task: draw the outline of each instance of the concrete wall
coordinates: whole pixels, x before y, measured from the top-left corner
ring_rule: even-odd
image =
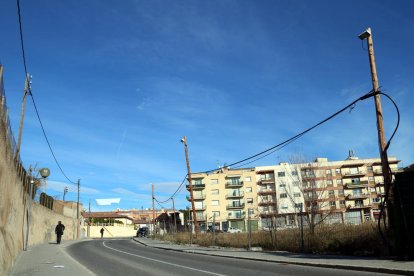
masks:
[[[30,195],[36,182],[31,182],[18,157],[16,159],[16,144],[10,127],[4,93],[2,89],[2,68],[0,65],[0,275],[6,275],[13,265],[16,258],[23,249],[30,245],[55,241],[54,228],[58,221],[60,220],[65,224],[66,228],[63,239],[74,239],[76,236],[76,208],[73,210],[73,204],[63,204],[62,212],[55,212],[34,202]]]
[[[104,229],[104,238],[121,237],[132,237],[136,235],[136,231],[133,226],[94,226],[90,226],[90,238],[96,238],[101,237],[100,230],[103,227]],[[87,226],[83,226],[82,228],[82,232],[87,233]]]

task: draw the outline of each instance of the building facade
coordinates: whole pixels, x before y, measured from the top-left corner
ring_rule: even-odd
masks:
[[[351,155],[344,161],[330,161],[326,158],[318,158],[313,162],[282,163],[278,165],[239,169],[222,168],[210,174],[202,173],[192,173],[192,188],[197,220],[201,230],[206,230],[214,224],[216,229],[226,230],[230,227],[238,228],[243,231],[260,229],[297,227],[300,223],[314,225],[320,222],[333,224],[338,223],[357,224],[378,219],[381,203],[385,194],[380,158],[360,159]],[[394,157],[389,157],[390,168],[393,172],[397,172],[399,161]],[[191,201],[190,195],[186,200]]]

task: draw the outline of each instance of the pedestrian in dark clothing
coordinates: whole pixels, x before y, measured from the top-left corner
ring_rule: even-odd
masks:
[[[55,231],[57,238],[57,244],[60,244],[61,240],[61,236],[62,236],[65,229],[65,226],[60,222],[62,221],[58,221],[58,225],[56,225],[55,230]]]
[[[104,230],[104,228],[101,228],[100,232],[101,234],[101,238],[103,238]]]

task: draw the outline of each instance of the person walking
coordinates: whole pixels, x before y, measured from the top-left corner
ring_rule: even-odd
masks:
[[[61,238],[65,229],[65,226],[60,222],[62,221],[58,221],[58,223],[55,228],[55,233],[57,237],[57,244],[60,244],[61,240]]]
[[[103,226],[100,231],[101,235],[101,238],[103,238],[104,230]]]

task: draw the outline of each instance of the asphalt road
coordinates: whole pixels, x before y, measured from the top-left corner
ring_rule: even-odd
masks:
[[[97,275],[178,275],[182,276],[187,275],[235,275],[240,276],[245,275],[254,276],[255,274],[264,275],[333,275],[337,276],[342,275],[378,275],[378,273],[368,273],[357,271],[352,271],[304,266],[235,259],[202,255],[158,249],[144,246],[130,239],[105,239],[101,240],[91,240],[74,244],[66,248],[68,253],[75,259]]]

